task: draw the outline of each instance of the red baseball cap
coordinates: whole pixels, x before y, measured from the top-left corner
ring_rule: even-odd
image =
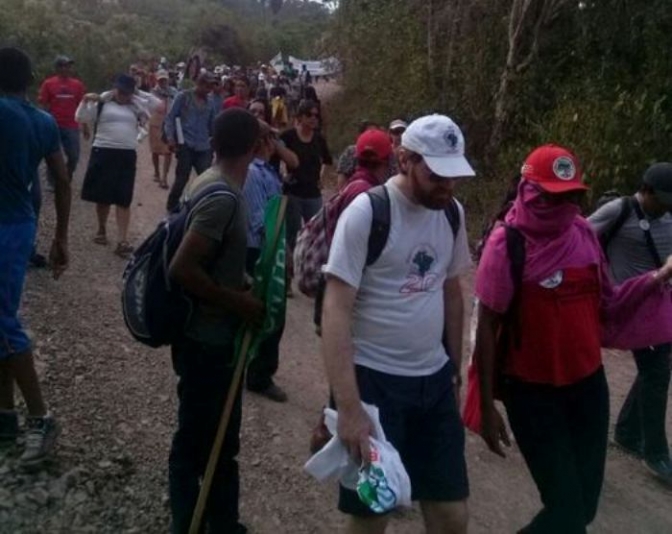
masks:
[[[376,129],[372,129],[362,133],[357,140],[356,145],[356,158],[363,158],[373,159],[386,162],[392,153],[392,146],[389,135],[384,131]]]
[[[549,144],[536,148],[526,159],[521,170],[521,174],[524,179],[536,183],[544,190],[550,193],[561,193],[573,191],[584,191],[590,188],[582,182],[583,174],[578,160],[569,150],[553,144]]]

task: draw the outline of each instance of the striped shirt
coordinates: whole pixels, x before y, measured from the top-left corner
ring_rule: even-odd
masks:
[[[243,194],[246,204],[248,217],[247,248],[261,248],[264,240],[264,216],[267,203],[272,197],[282,194],[281,181],[279,176],[273,167],[260,158],[255,158],[248,168],[248,173],[243,190]]]

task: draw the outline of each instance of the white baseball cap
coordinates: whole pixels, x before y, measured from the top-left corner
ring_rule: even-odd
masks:
[[[401,146],[422,156],[426,164],[434,174],[447,178],[470,177],[476,174],[464,155],[465,143],[464,137],[460,129],[449,117],[437,114],[422,117],[412,122],[403,134],[401,140]]]

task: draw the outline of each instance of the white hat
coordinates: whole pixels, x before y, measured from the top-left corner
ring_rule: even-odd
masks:
[[[393,120],[390,124],[388,128],[389,131],[393,131],[398,129],[402,129],[406,130],[408,128],[408,124],[405,121],[397,119],[398,120]]]
[[[475,176],[475,172],[464,156],[465,142],[464,137],[460,129],[451,119],[446,116],[435,114],[420,118],[410,124],[401,137],[401,146],[422,156],[425,162],[432,172],[440,177],[453,178]]]

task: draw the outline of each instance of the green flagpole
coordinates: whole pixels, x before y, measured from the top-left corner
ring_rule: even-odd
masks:
[[[220,419],[216,436],[210,454],[205,474],[200,489],[198,500],[192,518],[189,534],[198,534],[201,524],[203,515],[209,494],[214,474],[218,461],[238,389],[240,385],[249,349],[254,335],[254,328],[248,325],[245,330],[232,381]],[[282,197],[272,236],[272,250],[276,249],[284,220],[287,204],[287,196]]]

